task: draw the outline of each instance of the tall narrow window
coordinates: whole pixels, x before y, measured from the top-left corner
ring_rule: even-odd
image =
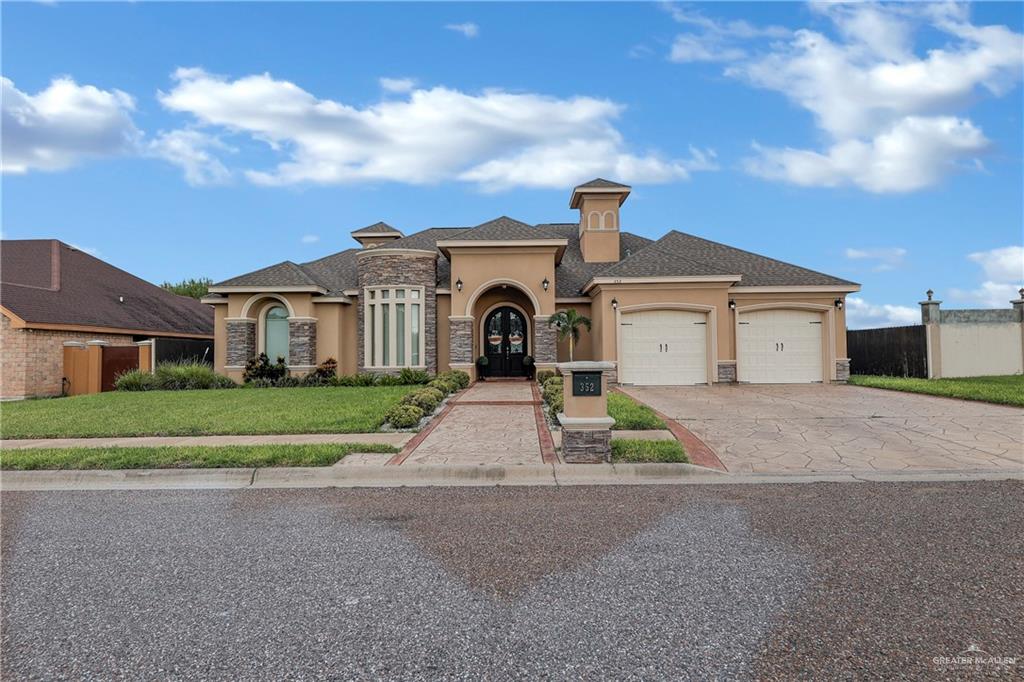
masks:
[[[390,304],[382,304],[381,308],[382,322],[382,347],[381,366],[391,366],[390,342],[391,338],[390,331]]]
[[[405,303],[395,303],[396,315],[396,331],[395,335],[396,345],[396,358],[394,364],[397,366],[406,366],[406,361],[405,350],[406,344],[405,329],[406,331]],[[399,290],[403,295],[405,291]]]
[[[276,362],[279,358],[283,358],[286,363],[288,359],[288,341],[289,335],[287,310],[282,306],[274,306],[267,311],[265,321],[264,351],[272,362]]]
[[[376,306],[370,305],[368,308],[368,318],[366,338],[369,355],[369,366],[377,366],[376,356],[376,350],[374,341],[377,337],[375,323],[375,318]],[[370,292],[372,300],[374,292]]]
[[[411,357],[410,361],[411,365],[416,366],[420,364],[420,305],[415,303],[411,305],[411,314],[410,318],[411,328]]]

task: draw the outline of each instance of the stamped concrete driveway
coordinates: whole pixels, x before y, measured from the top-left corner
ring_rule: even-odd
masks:
[[[732,473],[789,473],[881,471],[1020,471],[1024,465],[1024,409],[853,386],[827,385],[746,385],[742,386],[624,388],[626,392],[681,423],[713,449]]]

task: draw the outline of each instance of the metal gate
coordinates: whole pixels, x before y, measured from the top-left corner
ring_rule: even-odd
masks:
[[[101,391],[114,391],[114,384],[118,375],[126,371],[139,368],[139,352],[137,346],[107,346],[102,349]]]

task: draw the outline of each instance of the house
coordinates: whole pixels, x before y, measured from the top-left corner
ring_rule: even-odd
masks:
[[[570,208],[579,210],[579,223],[528,224],[503,216],[473,227],[433,227],[408,235],[382,222],[350,233],[361,246],[305,263],[283,262],[215,284],[205,301],[216,308],[216,369],[238,379],[247,360],[259,353],[284,358],[293,372],[304,373],[329,357],[338,359],[340,371],[393,373],[406,366],[435,371],[458,369],[477,375],[476,358],[486,356],[489,376],[520,376],[528,371],[523,359],[531,355],[538,369],[550,368],[569,355],[547,320],[557,310],[573,308],[592,320],[592,330],[581,337],[574,358],[614,361],[619,383],[657,385],[844,381],[847,377],[844,296],[860,289],[855,283],[673,230],[655,241],[622,230],[621,210],[631,188],[598,178],[572,189]]]
[[[0,394],[5,399],[60,395],[67,391],[69,379],[64,372],[65,349],[77,347],[134,347],[137,342],[149,343],[153,338],[213,340],[213,309],[196,300],[176,295],[136,277],[58,240],[3,240],[0,244],[0,361],[3,367]]]

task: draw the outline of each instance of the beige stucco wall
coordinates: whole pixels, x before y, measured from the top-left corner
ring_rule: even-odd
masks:
[[[583,198],[580,207],[581,220],[580,241],[584,262],[615,262],[620,260],[619,241],[619,202],[618,195],[590,195]],[[600,227],[603,220],[604,228]]]
[[[592,331],[587,332],[586,328],[581,328],[580,341],[575,345],[574,354],[574,360],[594,360],[594,340],[596,333],[592,319]],[[592,318],[591,303],[557,303],[555,308],[559,311],[570,309],[575,309],[580,315]],[[558,362],[569,362],[569,344],[567,340],[558,342]]]
[[[225,319],[228,315],[229,306],[226,304],[213,305],[214,311],[214,369],[217,373],[226,374],[224,368],[226,364],[227,350],[227,332]]]
[[[313,307],[317,321],[317,350],[316,361],[318,365],[331,357],[338,362],[339,366],[343,364],[344,336],[342,325],[342,308],[352,306],[339,303],[316,303]]]
[[[448,371],[450,367],[450,330],[448,318],[451,314],[451,296],[446,294],[436,294],[437,321],[436,328],[436,340],[438,372]]]
[[[942,344],[938,350],[942,377],[962,377],[1021,374],[1024,370],[1024,352],[1022,348],[1022,332],[1020,323],[949,323],[938,325]]]
[[[549,315],[555,311],[555,275],[554,256],[557,248],[546,247],[501,247],[497,248],[475,247],[453,249],[451,260],[451,297],[452,315],[472,315],[472,305],[467,313],[467,306],[479,296],[482,286],[484,291],[503,283],[521,287],[530,291],[537,302],[539,309],[536,314]],[[463,281],[463,290],[459,292],[453,283],[459,279]],[[548,291],[543,291],[542,282],[546,277],[550,284]]]

